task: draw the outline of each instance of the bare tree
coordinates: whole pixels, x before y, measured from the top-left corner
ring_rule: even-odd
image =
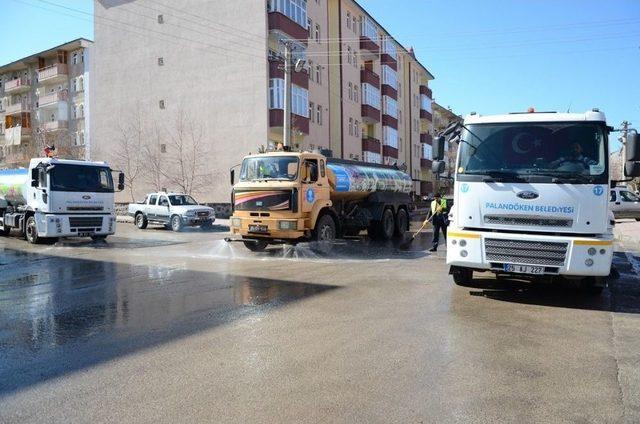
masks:
[[[143,154],[145,167],[144,176],[147,183],[153,187],[156,191],[160,191],[163,187],[165,180],[166,169],[167,165],[166,161],[163,157],[163,145],[166,145],[164,139],[163,132],[158,125],[154,125],[149,137],[143,146]]]
[[[207,169],[208,153],[205,149],[203,127],[189,117],[182,109],[177,115],[172,128],[166,131],[167,149],[168,154],[165,167],[163,168],[163,174],[168,184],[187,194],[195,194],[204,188],[207,183]]]
[[[118,125],[118,136],[116,148],[113,152],[111,160],[114,166],[124,172],[125,178],[125,185],[128,189],[132,202],[135,202],[135,191],[136,183],[143,173],[144,169],[144,149],[146,141],[146,135],[140,114],[136,113],[128,124]]]

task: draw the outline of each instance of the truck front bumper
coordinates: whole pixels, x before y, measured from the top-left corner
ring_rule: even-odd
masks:
[[[457,230],[452,228],[448,231],[447,244],[447,265],[504,273],[506,265],[521,265],[545,268],[542,274],[549,275],[578,276],[609,276],[613,253],[613,236],[593,237],[548,236],[544,235],[500,233]]]
[[[263,238],[272,240],[293,241],[303,238],[308,234],[304,230],[304,219],[270,218],[254,218],[240,217],[235,215],[230,218],[231,234],[247,238]]]
[[[115,214],[103,215],[77,215],[55,214],[46,214],[36,213],[35,217],[37,225],[38,236],[46,238],[55,237],[77,237],[106,236],[115,234],[116,226],[116,218]]]

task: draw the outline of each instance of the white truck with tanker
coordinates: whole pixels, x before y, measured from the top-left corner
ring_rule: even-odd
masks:
[[[106,163],[52,158],[36,158],[30,160],[29,169],[16,169],[0,170],[0,235],[6,236],[13,229],[22,233],[29,242],[34,244],[44,240],[68,237],[90,237],[95,240],[102,240],[115,233],[116,219],[114,204],[114,187],[112,171]],[[122,190],[124,185],[124,174],[119,174],[118,190]]]
[[[611,268],[613,251],[613,216],[609,207],[609,188],[616,183],[610,180],[608,135],[614,129],[607,125],[605,115],[597,109],[583,113],[530,112],[491,116],[469,115],[463,121],[448,128],[434,143],[434,172],[439,175],[443,170],[443,150],[445,139],[459,144],[454,187],[454,205],[451,211],[447,242],[447,262],[456,284],[466,285],[471,282],[474,271],[488,272],[553,281],[558,276],[574,281],[588,290],[598,293],[606,283]],[[640,176],[640,151],[636,134],[627,143],[626,176]]]
[[[395,167],[368,163],[335,159],[316,152],[298,152],[283,150],[245,156],[240,171],[239,182],[235,183],[235,168],[231,173],[233,214],[231,218],[231,233],[241,238],[226,240],[243,242],[252,251],[263,251],[269,244],[286,243],[293,244],[303,241],[329,242],[338,237],[356,235],[365,230],[375,239],[386,240],[403,234],[409,227],[410,194],[413,184],[410,176]]]

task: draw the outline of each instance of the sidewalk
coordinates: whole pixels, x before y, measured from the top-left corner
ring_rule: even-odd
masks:
[[[633,220],[621,220],[617,221],[614,230],[615,240],[622,245],[626,249],[636,252],[640,252],[640,222]]]

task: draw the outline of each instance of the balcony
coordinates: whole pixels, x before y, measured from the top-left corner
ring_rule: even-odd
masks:
[[[57,63],[50,66],[38,70],[38,79],[39,83],[44,84],[52,84],[62,82],[67,80],[68,76],[68,66],[65,64]]]
[[[292,123],[291,123],[293,130],[292,132],[295,137],[296,130],[305,135],[309,135],[310,119],[305,117],[294,114],[292,114]],[[284,124],[284,111],[281,109],[269,109],[269,126],[274,129],[283,128]]]
[[[380,54],[380,48],[376,41],[373,40],[366,36],[360,36],[360,49],[362,50],[361,54],[364,59],[367,60],[377,59]]]
[[[382,146],[383,150],[383,155],[384,157],[388,157],[396,159],[398,159],[398,149],[395,148],[391,146],[385,145]]]
[[[433,139],[432,135],[428,133],[421,133],[420,136],[420,142],[426,144],[432,145]]]
[[[380,76],[371,70],[365,68],[361,70],[361,82],[364,83],[368,83],[373,86],[376,87],[380,87]]]
[[[363,152],[367,152],[378,153],[379,155],[381,146],[380,141],[372,137],[366,136],[362,138],[362,148]]]
[[[282,33],[288,37],[286,38],[292,38],[305,45],[309,44],[308,43],[309,34],[307,29],[280,12],[273,11],[268,14],[269,31],[276,31]]]
[[[5,145],[20,145],[24,141],[28,140],[31,136],[32,132],[31,128],[22,127],[20,126],[16,126],[18,127],[6,128],[4,133],[5,141]]]
[[[8,81],[5,84],[5,94],[18,94],[28,92],[31,88],[30,81],[26,78],[22,77],[24,78],[20,78]]]
[[[68,99],[68,94],[67,90],[60,90],[58,91],[39,96],[38,103],[38,107],[41,108],[57,104],[59,102],[66,102]]]
[[[424,109],[421,109],[420,112],[420,119],[426,120],[430,122],[432,122],[432,114],[428,111]]]
[[[387,115],[383,113],[382,116],[382,124],[383,126],[387,126],[397,130],[398,128],[398,120],[395,118],[389,115]]]
[[[270,78],[275,78],[284,79],[284,62],[270,57],[269,62],[269,72]],[[306,72],[292,72],[292,83],[295,85],[305,89],[309,89],[309,74]]]
[[[382,53],[381,58],[381,63],[382,65],[386,65],[388,66],[395,71],[397,71],[397,60],[392,56],[386,53]]]
[[[422,158],[421,157],[420,162],[421,168],[424,169],[431,170],[432,165],[432,161],[430,159]]]
[[[20,115],[20,114],[29,112],[31,108],[29,103],[25,102],[26,101],[22,101],[11,105],[6,106],[6,114],[7,116],[14,115]]]
[[[361,109],[362,119],[365,124],[374,124],[380,122],[381,117],[380,111],[378,108],[371,106],[367,104],[362,104]]]
[[[66,121],[59,120],[55,120],[53,121],[45,122],[42,128],[46,131],[57,131],[64,130],[68,129],[68,122]]]
[[[398,96],[397,90],[391,86],[383,83],[381,87],[381,91],[382,95],[385,95],[395,100],[397,100]]]
[[[432,99],[432,90],[427,87],[428,86],[422,85],[420,87],[420,94],[423,95],[427,96],[430,99]]]

